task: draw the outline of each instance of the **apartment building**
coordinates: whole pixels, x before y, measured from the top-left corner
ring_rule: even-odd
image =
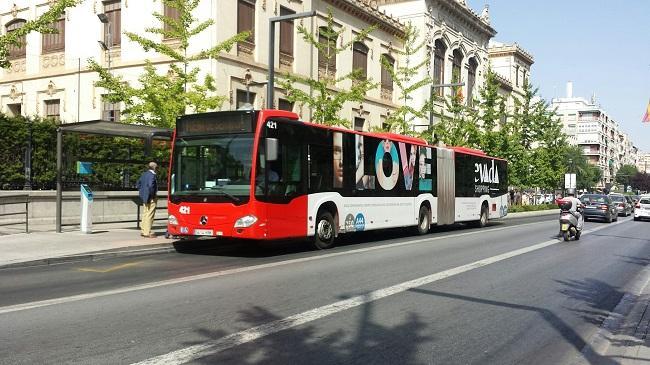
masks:
[[[589,162],[599,167],[603,173],[603,177],[600,186],[613,182],[617,171],[623,164],[631,164],[636,165],[638,161],[638,150],[635,146],[630,136],[621,129],[619,123],[596,102],[595,98],[587,99],[573,96],[573,85],[570,81],[567,85],[566,97],[554,98],[550,107],[555,110],[563,124],[564,133],[569,137],[569,142],[580,147]]]

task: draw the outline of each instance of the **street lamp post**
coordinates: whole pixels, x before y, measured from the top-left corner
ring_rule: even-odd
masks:
[[[312,11],[293,14],[274,17],[269,19],[269,48],[268,61],[269,73],[267,87],[267,101],[266,105],[267,109],[273,109],[274,91],[274,78],[275,68],[274,63],[275,55],[275,24],[278,22],[316,16],[317,12],[313,10]]]
[[[106,36],[104,40],[97,41],[102,48],[108,55],[108,71],[110,74],[111,68],[111,56],[110,51],[112,47],[113,41],[111,31],[111,24],[108,16],[104,13],[97,14],[97,15],[101,23],[105,24],[107,28]]]

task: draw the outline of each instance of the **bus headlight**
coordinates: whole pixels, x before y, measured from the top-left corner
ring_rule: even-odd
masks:
[[[251,226],[256,222],[257,222],[257,217],[253,215],[248,215],[243,217],[242,217],[237,220],[234,225],[234,228],[247,228]]]
[[[178,221],[176,217],[173,215],[169,215],[168,218],[168,224],[173,225],[178,225]]]

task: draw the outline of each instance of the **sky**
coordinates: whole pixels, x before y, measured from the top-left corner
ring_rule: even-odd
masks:
[[[467,0],[467,4],[479,15],[485,4],[489,5],[492,27],[499,33],[492,39],[507,44],[516,42],[524,49],[533,55],[535,62],[530,70],[533,86],[538,87],[540,96],[550,102],[551,98],[566,96],[566,81],[573,81],[573,96],[589,99],[594,92],[597,102],[619,125],[622,130],[630,135],[633,142],[641,151],[650,152],[650,123],[642,124],[641,120],[650,100],[650,0]]]

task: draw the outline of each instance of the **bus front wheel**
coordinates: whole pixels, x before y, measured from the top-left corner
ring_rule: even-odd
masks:
[[[316,230],[313,242],[314,246],[318,249],[328,249],[334,246],[335,234],[335,225],[334,220],[331,213],[327,211],[323,211],[318,214],[316,221]]]

